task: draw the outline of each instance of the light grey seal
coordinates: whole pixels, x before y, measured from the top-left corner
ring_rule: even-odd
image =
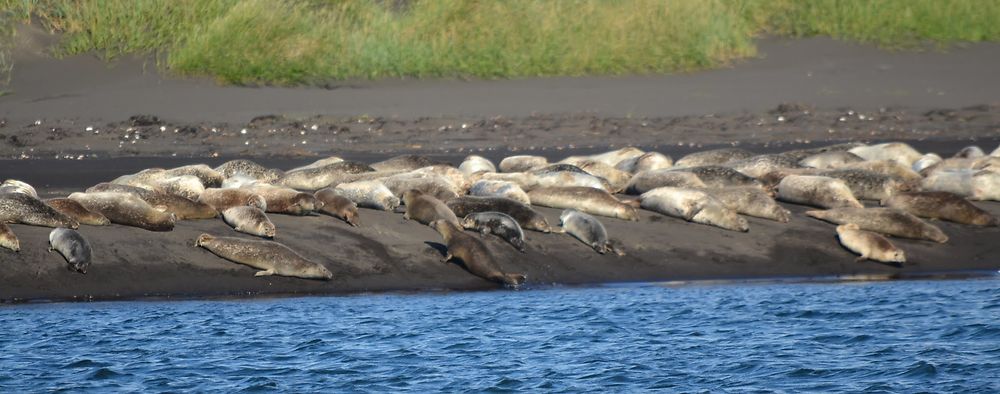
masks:
[[[610,187],[609,191],[616,193],[622,191],[631,178],[633,174],[618,169],[603,162],[591,160],[584,160],[575,164],[580,168],[589,174],[606,180]]]
[[[468,155],[458,167],[460,171],[468,176],[477,173],[496,172],[497,170],[496,166],[489,160],[481,156],[475,155]]]
[[[452,210],[441,201],[433,196],[425,194],[419,190],[413,189],[403,193],[402,201],[406,209],[403,219],[414,220],[420,223],[429,225],[432,222],[438,220],[446,220],[460,226],[460,221]]]
[[[800,160],[798,164],[804,167],[822,169],[834,169],[843,167],[848,164],[864,161],[862,158],[852,153],[844,151],[833,151],[829,152],[824,152],[809,156]]]
[[[625,220],[638,221],[638,214],[633,206],[622,202],[606,191],[588,187],[542,187],[531,190],[528,194],[533,205],[565,209],[569,208],[591,214],[616,218]]]
[[[478,212],[467,215],[463,218],[461,223],[463,228],[478,231],[484,236],[488,234],[493,234],[505,240],[521,252],[525,253],[525,237],[522,229],[515,219],[506,214],[498,212]]]
[[[215,168],[215,170],[223,174],[227,179],[239,175],[241,175],[265,182],[273,182],[283,175],[283,171],[276,169],[267,168],[255,162],[248,160],[231,160]]]
[[[69,198],[80,203],[88,210],[100,213],[106,217],[113,223],[145,229],[151,231],[169,231],[173,230],[176,219],[173,214],[156,209],[135,195],[125,193],[103,192],[95,193],[72,193]]]
[[[309,164],[294,168],[286,171],[287,172],[292,172],[300,170],[323,167],[324,166],[341,162],[345,161],[343,158],[335,156],[331,156],[329,157],[317,160]]]
[[[15,223],[47,227],[63,227],[75,229],[79,227],[79,223],[74,219],[54,209],[38,199],[30,195],[21,193],[10,193],[0,195],[0,222],[5,223]]]
[[[841,245],[852,252],[861,255],[855,261],[871,260],[888,263],[905,263],[906,259],[904,251],[895,246],[887,239],[881,235],[870,231],[861,230],[859,226],[852,223],[838,225],[836,229]]]
[[[17,252],[20,250],[19,240],[18,239],[13,231],[6,223],[0,222],[0,248],[5,248]]]
[[[400,205],[400,199],[389,189],[379,181],[374,180],[338,184],[332,191],[347,198],[356,203],[358,207],[387,211],[392,211]]]
[[[229,208],[237,206],[252,206],[262,210],[267,211],[267,201],[261,196],[248,189],[234,188],[228,188],[224,189],[216,188],[208,188],[199,198],[199,202],[207,204],[219,212],[221,212]]]
[[[454,259],[460,260],[468,272],[481,278],[509,286],[520,286],[526,279],[526,275],[518,273],[507,273],[501,270],[489,248],[481,240],[467,234],[456,224],[446,220],[433,221],[430,226],[436,230],[442,237],[447,248],[447,253],[444,259],[445,263]]]
[[[916,185],[905,182],[900,179],[866,170],[858,169],[845,168],[820,172],[818,175],[842,180],[850,189],[855,198],[869,200],[881,200],[903,191],[908,191],[916,187]]]
[[[771,172],[784,169],[789,169],[800,168],[798,161],[783,155],[773,154],[767,154],[765,155],[757,155],[749,158],[731,161],[724,164],[723,165],[734,169],[748,176],[755,178],[759,178]]]
[[[756,155],[755,153],[739,148],[722,148],[711,150],[696,152],[684,156],[675,162],[674,165],[680,167],[690,167],[703,166],[720,165],[732,161],[745,159]]]
[[[216,255],[230,261],[262,270],[255,273],[255,276],[264,276],[275,275],[311,279],[329,280],[334,276],[328,269],[321,264],[308,260],[284,245],[273,241],[254,240],[232,237],[217,237],[207,234],[201,234],[196,241],[196,246],[204,248]]]
[[[504,158],[499,164],[499,168],[501,172],[509,173],[510,172],[525,172],[548,165],[548,160],[544,157],[540,156],[522,155],[517,155]]]
[[[670,156],[662,154],[658,152],[649,152],[637,157],[623,160],[614,166],[619,170],[635,174],[644,171],[656,170],[665,168],[669,168],[673,166],[673,160]]]
[[[640,196],[640,206],[644,209],[692,222],[715,226],[728,230],[745,232],[749,230],[749,225],[747,221],[714,197],[703,191],[692,189],[665,187],[661,187],[645,193]]]
[[[220,187],[225,177],[222,173],[213,169],[205,164],[193,164],[174,168],[164,171],[170,176],[174,176],[189,175],[197,177],[202,183],[204,187]]]
[[[516,183],[508,181],[498,180],[482,179],[472,184],[468,195],[483,197],[501,197],[511,199],[527,205],[531,203],[528,194]]]
[[[37,191],[28,183],[17,180],[11,179],[6,179],[0,186],[0,195],[4,194],[13,193],[17,193],[26,194],[35,198],[39,198],[38,197]]]
[[[600,221],[592,216],[582,212],[572,209],[566,209],[561,213],[560,218],[561,226],[567,233],[589,246],[599,254],[604,254],[610,251],[622,255],[610,244],[606,229]]]
[[[925,191],[939,191],[950,192],[974,200],[985,200],[1000,201],[1000,173],[984,170],[957,170],[955,171],[940,171],[934,173],[923,180],[921,186]]]
[[[777,204],[774,199],[765,191],[757,187],[745,186],[741,187],[713,188],[700,189],[717,199],[724,205],[740,214],[772,220],[784,223],[788,222],[791,217],[791,212]]]
[[[226,209],[222,214],[224,221],[236,231],[266,238],[274,238],[276,235],[276,227],[267,216],[266,213],[258,208],[249,206],[239,206]]]
[[[957,158],[971,159],[980,158],[986,156],[985,152],[978,146],[972,145],[973,146],[968,146],[962,149],[952,157]]]
[[[145,189],[140,187],[108,183],[101,183],[85,190],[89,193],[96,192],[115,192],[133,194],[154,207],[164,207],[166,212],[173,213],[177,220],[210,219],[218,216],[218,213],[213,206],[201,201],[201,195],[198,201],[193,201],[183,197],[154,190]],[[219,190],[217,189],[205,189],[208,190]]]
[[[886,207],[900,209],[919,217],[944,220],[964,224],[979,226],[995,226],[1000,225],[1000,219],[986,211],[977,207],[961,196],[947,192],[931,192],[907,192],[896,194],[882,201],[881,204]]]
[[[669,168],[638,172],[629,181],[625,188],[625,193],[633,195],[639,195],[654,189],[662,187],[703,188],[707,186],[698,176],[691,172],[674,171]]]
[[[516,201],[504,198],[494,197],[485,197],[463,196],[447,201],[446,204],[458,217],[464,217],[470,214],[480,212],[500,212],[508,215],[516,220],[523,229],[538,231],[548,233],[552,230],[546,218],[542,215],[528,206]]]
[[[109,220],[99,213],[88,210],[79,203],[73,200],[66,198],[54,198],[45,200],[45,204],[62,213],[72,218],[81,224],[96,226],[105,226],[110,224]]]
[[[762,184],[755,178],[742,173],[731,167],[716,165],[710,165],[708,166],[684,167],[675,167],[670,170],[675,171],[694,173],[707,187],[753,186],[761,186]]]
[[[371,168],[377,171],[395,171],[399,170],[406,171],[410,171],[426,167],[448,163],[443,161],[434,159],[428,156],[420,155],[408,154],[393,157],[382,161],[371,164]]]
[[[310,168],[287,172],[275,181],[274,184],[300,190],[316,190],[343,182],[344,178],[349,175],[372,172],[376,170],[363,163],[351,161],[342,161],[318,167]]]
[[[862,208],[863,206],[854,196],[847,184],[841,180],[829,177],[806,175],[790,175],[783,178],[777,187],[777,199],[785,202],[827,208],[853,207]]]
[[[867,161],[884,160],[889,160],[894,161],[909,167],[923,155],[921,153],[908,144],[900,142],[889,142],[880,144],[865,146],[861,146],[850,149],[849,152],[857,155]]]
[[[316,192],[314,195],[323,205],[320,211],[343,220],[352,226],[359,226],[360,222],[358,208],[357,204],[346,197],[340,195],[330,188],[325,188]]]
[[[941,243],[947,242],[948,238],[940,229],[903,210],[888,208],[838,208],[820,211],[806,211],[805,215],[836,224],[854,223],[861,229],[904,238],[929,240]]]
[[[90,243],[76,230],[64,228],[56,228],[49,233],[49,251],[56,251],[64,257],[70,268],[85,275],[91,263],[93,251]]]

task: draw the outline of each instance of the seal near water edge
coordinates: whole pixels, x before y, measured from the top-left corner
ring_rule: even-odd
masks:
[[[222,213],[224,221],[236,231],[267,238],[273,238],[277,235],[275,226],[266,215],[266,213],[258,208],[250,206],[238,206],[227,209]]]
[[[56,251],[61,254],[69,265],[71,269],[83,274],[87,274],[87,268],[90,266],[93,252],[90,243],[76,230],[64,228],[56,228],[49,233],[49,251]]]
[[[340,183],[345,176],[370,172],[376,172],[373,168],[363,163],[351,161],[342,161],[322,166],[289,171],[275,181],[275,185],[283,186],[299,190],[318,190],[329,186],[334,183]]]
[[[882,235],[869,231],[861,230],[859,226],[852,223],[837,225],[836,231],[841,245],[850,251],[861,256],[855,260],[859,262],[866,260],[870,260],[887,263],[905,263],[906,259],[904,251],[894,245]]]
[[[169,231],[173,230],[176,219],[174,215],[153,207],[135,195],[124,193],[107,192],[81,193],[71,193],[69,198],[80,203],[88,210],[100,213],[106,217],[113,223],[140,228],[151,231]]]
[[[321,264],[308,260],[284,245],[277,242],[261,240],[254,240],[232,237],[216,237],[209,234],[201,234],[196,240],[195,245],[206,249],[218,256],[227,260],[261,270],[255,273],[255,276],[264,276],[275,275],[311,279],[329,280],[334,276],[328,269]]]
[[[0,222],[0,248],[5,248],[15,252],[19,252],[20,248],[19,241],[16,235],[13,231],[6,223]]]
[[[531,190],[527,195],[534,205],[565,209],[573,209],[590,214],[616,218],[624,220],[638,221],[638,214],[634,206],[622,202],[606,191],[589,187],[542,187]]]
[[[898,237],[905,238],[928,240],[943,243],[948,242],[948,236],[938,228],[905,211],[892,208],[835,208],[837,209],[805,211],[805,215],[835,224],[843,224],[854,223],[861,229]]]
[[[890,208],[900,209],[919,217],[944,220],[963,224],[988,227],[1000,225],[1000,219],[986,211],[977,207],[966,199],[953,193],[945,192],[923,191],[925,192],[908,192],[896,194],[881,201],[881,205]]]
[[[346,197],[339,195],[330,188],[325,188],[314,193],[315,198],[324,204],[319,211],[346,221],[350,225],[355,227],[359,226],[359,214],[357,204]]]
[[[479,231],[481,235],[493,234],[505,240],[521,252],[525,253],[525,240],[524,233],[520,226],[515,219],[506,214],[498,212],[477,212],[465,216],[461,222],[463,228]]]
[[[72,218],[81,224],[96,226],[105,226],[110,224],[110,220],[101,214],[87,209],[77,202],[67,198],[54,198],[43,201],[48,205],[54,209]]]
[[[406,171],[410,171],[426,167],[448,163],[442,161],[433,159],[428,156],[411,154],[406,154],[393,157],[370,165],[375,171],[395,171],[399,170]]]
[[[74,219],[62,213],[47,205],[40,200],[28,194],[20,193],[10,193],[0,195],[0,222],[22,224],[49,227],[63,227],[75,229],[79,227],[79,223]]]
[[[606,229],[602,223],[596,218],[588,214],[572,209],[565,209],[560,216],[560,223],[565,232],[587,245],[600,254],[605,254],[610,251],[620,255],[625,255],[610,244]]]
[[[408,220],[415,220],[420,223],[428,225],[437,220],[445,220],[460,226],[460,222],[454,212],[444,203],[433,196],[425,194],[419,190],[413,189],[404,192],[402,200],[406,210],[403,217]]]
[[[552,232],[552,228],[544,216],[525,204],[510,199],[499,197],[485,197],[463,196],[444,202],[458,217],[464,217],[472,213],[481,212],[500,212],[508,215],[516,220],[522,229],[532,230],[547,233]]]
[[[447,253],[444,259],[445,263],[455,258],[460,260],[469,272],[484,279],[515,287],[521,285],[526,279],[526,275],[518,273],[506,273],[501,270],[488,247],[480,240],[465,233],[460,226],[446,220],[436,220],[429,225],[443,237],[447,249]]]

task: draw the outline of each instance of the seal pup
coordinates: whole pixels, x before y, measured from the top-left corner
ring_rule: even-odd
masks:
[[[74,229],[79,228],[79,223],[74,219],[62,213],[47,205],[40,200],[28,194],[20,193],[11,193],[7,194],[0,194],[0,222],[7,223],[13,223],[49,227],[64,227]]]
[[[343,181],[343,176],[369,172],[375,172],[375,169],[363,163],[351,161],[342,161],[322,166],[286,172],[285,174],[274,181],[275,185],[287,187],[299,190],[317,190]]]
[[[526,251],[525,238],[524,233],[520,226],[515,219],[503,213],[497,212],[478,212],[467,215],[462,219],[461,224],[462,228],[478,231],[483,236],[489,234],[493,234],[505,240],[522,253]]]
[[[895,246],[887,239],[881,235],[870,231],[861,230],[859,226],[852,223],[837,225],[836,230],[840,244],[848,250],[861,256],[855,260],[859,262],[866,260],[870,260],[887,263],[905,263],[906,260],[904,251]]]
[[[900,209],[919,217],[943,220],[963,224],[979,226],[1000,226],[1000,220],[988,212],[977,207],[964,198],[953,193],[943,192],[926,191],[924,192],[907,192],[896,194],[881,201],[881,205],[890,208]]]
[[[468,176],[473,174],[487,172],[497,172],[496,166],[490,161],[482,156],[474,155],[468,155],[460,164],[458,168],[461,172]]]
[[[0,195],[4,194],[13,193],[19,193],[26,194],[35,198],[39,198],[38,197],[37,191],[28,183],[17,180],[11,179],[6,179],[0,186]]]
[[[347,198],[356,203],[358,207],[387,211],[394,211],[400,204],[400,199],[389,189],[379,181],[374,180],[338,184],[333,190],[336,193]]]
[[[221,212],[229,208],[237,206],[252,206],[265,211],[267,210],[267,204],[265,198],[247,189],[235,188],[208,188],[199,198],[199,202],[206,204],[215,209],[216,211]]]
[[[449,221],[459,226],[461,225],[459,220],[453,211],[441,201],[433,196],[425,194],[419,190],[413,189],[403,193],[402,202],[406,209],[404,215],[404,219],[409,220],[415,220],[420,223],[429,225],[432,221],[443,220]]]
[[[547,159],[541,156],[523,155],[516,155],[503,158],[499,164],[500,171],[505,173],[512,172],[524,172],[543,167],[549,164]]]
[[[600,254],[604,254],[610,251],[620,255],[623,255],[610,244],[606,229],[600,221],[592,216],[574,209],[565,209],[560,216],[560,225],[567,233],[589,246],[595,251]]]
[[[89,242],[76,230],[64,228],[56,228],[49,233],[49,252],[56,251],[64,257],[70,268],[85,275],[92,259],[92,248]]]
[[[501,270],[488,247],[481,240],[464,233],[461,227],[447,220],[435,220],[429,225],[442,236],[447,248],[447,253],[443,260],[446,262],[456,259],[461,261],[467,271],[478,277],[498,283],[516,287],[524,283],[526,275],[518,273],[506,273]]]
[[[322,204],[312,194],[301,192],[291,188],[270,185],[258,184],[245,189],[264,198],[266,205],[265,211],[269,213],[276,213],[302,216],[309,215],[321,208]]]
[[[843,167],[849,164],[865,161],[861,157],[846,151],[831,151],[815,154],[801,159],[798,163],[800,166],[820,169],[834,169]]]
[[[85,190],[89,193],[94,192],[115,192],[132,194],[138,197],[154,207],[160,206],[165,207],[166,211],[174,214],[177,220],[204,219],[210,219],[218,216],[218,212],[210,205],[200,201],[201,195],[198,201],[193,201],[183,197],[158,191],[146,189],[139,187],[126,185],[107,183],[101,183]]]
[[[213,169],[205,164],[194,164],[174,168],[164,171],[164,175],[173,176],[189,175],[197,177],[202,183],[204,187],[220,187],[225,177],[222,173]]]
[[[110,220],[98,213],[88,210],[79,203],[73,200],[66,198],[54,198],[45,200],[45,204],[62,213],[72,218],[81,224],[96,226],[105,226],[110,224]]]
[[[640,206],[644,209],[692,222],[714,226],[728,230],[745,232],[749,230],[749,223],[734,211],[728,208],[715,198],[701,190],[667,187],[661,187],[645,193],[640,196]]]
[[[855,154],[867,161],[884,160],[888,160],[897,162],[907,167],[909,167],[923,155],[921,153],[908,144],[900,142],[890,142],[881,144],[860,146],[848,150],[848,152]]]
[[[258,208],[249,206],[237,206],[225,210],[222,214],[225,222],[236,231],[266,238],[274,238],[276,235],[276,227],[267,216],[266,213]]]
[[[708,187],[748,186],[761,186],[761,183],[755,178],[742,173],[731,167],[716,165],[710,165],[706,166],[686,167],[673,167],[671,171],[687,172],[695,174]]]
[[[633,221],[638,221],[638,214],[633,206],[622,202],[606,191],[588,187],[542,187],[531,190],[527,195],[534,205],[565,209],[570,208],[591,214]]]
[[[82,193],[71,193],[69,198],[80,203],[88,210],[100,213],[106,217],[113,223],[140,228],[151,231],[169,231],[173,230],[176,219],[173,214],[165,212],[165,209],[156,209],[138,197],[132,194],[108,192]]]
[[[483,197],[501,197],[511,199],[527,205],[531,204],[529,196],[518,184],[509,181],[482,179],[472,184],[469,191],[469,195]]]
[[[377,171],[395,171],[397,170],[410,171],[426,167],[448,163],[438,160],[433,159],[428,156],[420,155],[408,154],[397,156],[371,164],[371,168]]]
[[[207,234],[201,234],[196,241],[196,246],[204,248],[216,255],[227,260],[262,270],[255,273],[255,276],[266,276],[275,275],[311,279],[329,280],[334,276],[327,268],[320,264],[306,259],[286,246],[275,241],[255,240],[232,237],[217,237]]]
[[[806,175],[791,175],[784,177],[777,185],[777,200],[797,204],[813,206],[824,208],[832,208],[849,207],[862,208],[863,206],[854,196],[851,190],[844,181],[829,177]]]
[[[669,168],[638,172],[632,177],[625,188],[625,194],[638,195],[660,187],[705,188],[706,184],[696,175],[690,172],[674,171]]]
[[[325,188],[318,191],[314,194],[317,200],[321,201],[323,205],[320,212],[333,216],[345,221],[350,225],[355,227],[359,226],[359,214],[357,204],[346,197],[339,195],[331,188]]]
[[[777,170],[800,168],[798,161],[783,155],[771,154],[765,155],[757,155],[749,158],[727,162],[722,165],[735,169],[741,173],[754,178],[758,178],[764,175]]]
[[[525,204],[507,198],[493,197],[462,196],[451,200],[444,203],[459,217],[464,217],[470,214],[480,212],[500,212],[508,215],[516,220],[522,229],[532,230],[547,233],[553,231],[545,217]]]
[[[215,168],[215,170],[223,174],[227,179],[238,175],[241,175],[269,183],[274,181],[284,174],[282,170],[268,168],[249,160],[244,160],[231,160]]]
[[[658,152],[647,152],[640,156],[634,158],[622,160],[614,168],[633,174],[645,171],[655,170],[672,167],[674,163],[671,157]]]
[[[791,212],[777,204],[770,194],[757,187],[745,186],[741,187],[711,188],[700,189],[717,199],[725,206],[740,214],[767,219],[784,223],[787,223],[791,217]]]
[[[300,170],[323,167],[327,165],[333,164],[345,161],[344,159],[336,156],[331,156],[326,158],[317,160],[309,164],[294,168],[286,171],[286,172],[292,172]]]
[[[823,176],[842,180],[850,189],[853,195],[858,199],[871,200],[881,200],[902,191],[907,191],[916,186],[907,183],[897,178],[891,176],[880,174],[866,170],[845,168],[825,171],[818,173],[817,176]]]
[[[749,158],[757,154],[740,148],[721,148],[705,151],[695,152],[682,157],[673,164],[678,167],[690,167],[714,165],[720,165],[727,162]]]
[[[947,242],[948,238],[940,229],[903,210],[888,208],[836,208],[822,211],[813,210],[804,212],[808,216],[836,224],[854,223],[861,229],[904,238],[929,240],[941,243]]]
[[[19,241],[16,235],[13,231],[6,223],[0,222],[0,248],[5,248],[17,252],[20,250]]]

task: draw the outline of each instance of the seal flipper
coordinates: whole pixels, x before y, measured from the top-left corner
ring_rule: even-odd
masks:
[[[267,269],[269,270],[259,271],[254,274],[255,277],[267,276],[275,275],[275,271],[272,269]]]

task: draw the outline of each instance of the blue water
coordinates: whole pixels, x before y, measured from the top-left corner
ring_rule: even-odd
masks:
[[[908,281],[846,284],[768,284],[668,287],[653,285],[467,293],[266,299],[227,301],[120,302],[7,306],[0,308],[0,392],[49,391],[327,391],[498,391],[529,390],[551,392],[666,390],[671,391],[878,391],[1000,392],[1000,279],[952,281]]]

